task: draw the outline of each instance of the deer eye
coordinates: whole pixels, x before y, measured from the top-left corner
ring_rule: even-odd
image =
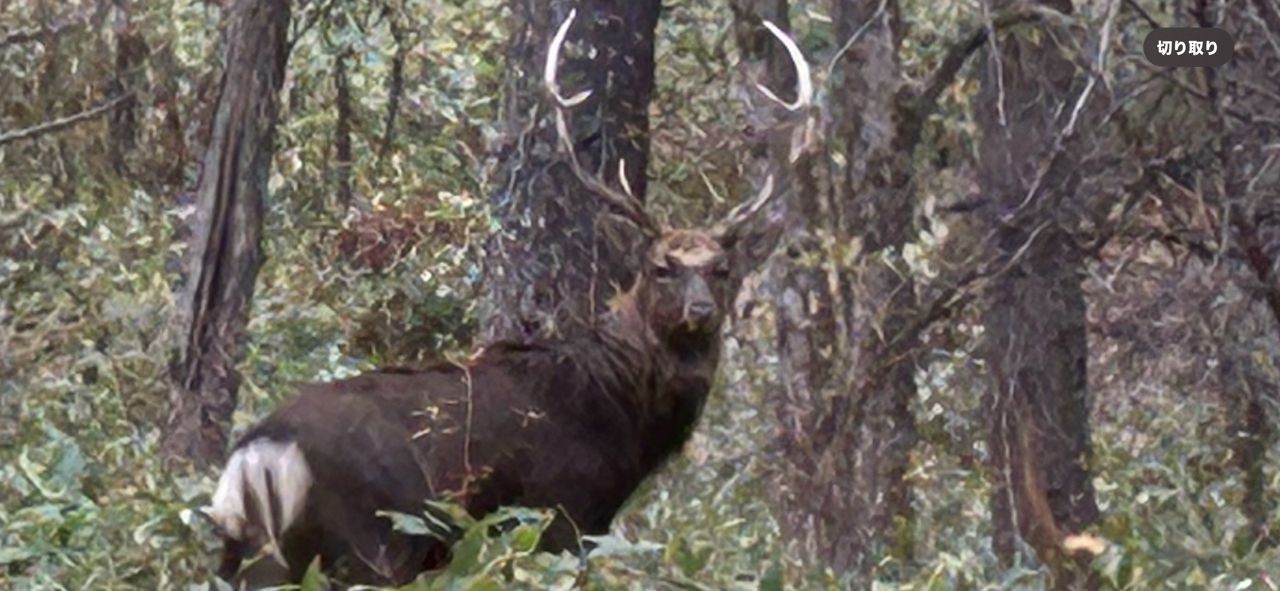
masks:
[[[669,265],[657,265],[654,269],[654,276],[659,279],[669,279],[675,277],[675,272],[673,267]]]

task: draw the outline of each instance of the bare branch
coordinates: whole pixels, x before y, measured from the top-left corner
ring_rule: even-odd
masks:
[[[1028,5],[1007,13],[997,15],[987,24],[982,25],[952,45],[946,52],[940,64],[929,77],[927,82],[916,92],[908,86],[903,86],[897,99],[902,113],[902,131],[895,142],[894,149],[912,153],[923,136],[924,123],[937,107],[938,98],[945,89],[953,83],[960,70],[971,56],[986,43],[993,31],[1004,31],[1019,25],[1041,21],[1049,17],[1063,18],[1061,14],[1051,9],[1035,5]]]
[[[1130,7],[1154,29],[1162,28],[1162,25],[1155,19],[1141,6],[1134,0],[1124,0],[1124,4]]]
[[[844,42],[839,49],[828,62],[827,69],[827,79],[829,80],[833,77],[835,68],[838,63],[843,57],[870,27],[884,16],[887,5],[887,0],[881,0],[875,12],[855,31]]]
[[[47,133],[55,132],[81,122],[95,118],[122,106],[135,97],[134,92],[126,92],[94,108],[72,115],[52,120],[32,127],[0,133],[0,146],[17,141],[34,138]]]
[[[1041,232],[1050,226],[1050,222],[1044,222],[1034,229],[1019,248],[1001,264],[994,267],[985,265],[981,268],[973,268],[952,284],[947,286],[927,305],[919,308],[921,312],[911,319],[905,327],[890,338],[886,344],[886,356],[887,362],[877,369],[877,375],[887,373],[894,364],[907,358],[906,352],[915,345],[921,335],[935,323],[950,317],[973,301],[978,296],[973,288],[985,281],[1006,274],[1015,267],[1024,259]]]

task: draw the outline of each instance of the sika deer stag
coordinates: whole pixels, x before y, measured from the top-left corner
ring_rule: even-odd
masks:
[[[581,170],[568,148],[569,164],[586,184],[645,231],[650,245],[636,280],[586,336],[529,343],[495,342],[464,364],[442,363],[423,370],[382,369],[352,378],[300,386],[294,396],[245,433],[236,444],[207,511],[225,541],[219,577],[233,581],[248,555],[265,550],[279,566],[275,584],[298,581],[316,555],[326,572],[349,583],[400,585],[448,561],[448,543],[435,537],[402,535],[378,510],[422,514],[427,499],[452,500],[477,517],[510,505],[558,509],[540,547],[550,552],[578,548],[578,534],[606,534],[616,513],[638,485],[684,446],[700,416],[720,361],[722,324],[737,288],[728,271],[741,226],[770,197],[772,184],[707,230],[660,229],[629,193],[616,191]],[[586,97],[563,98],[555,84],[559,52],[575,14],[571,12],[550,44],[544,82],[556,105],[561,140],[567,144],[563,112]],[[768,25],[793,56],[800,82],[794,110],[807,106],[812,94],[808,67],[792,41],[774,26]]]

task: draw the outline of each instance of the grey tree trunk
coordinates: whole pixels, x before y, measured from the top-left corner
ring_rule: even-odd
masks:
[[[228,432],[240,382],[236,364],[240,357],[256,277],[262,258],[260,243],[263,205],[272,157],[280,91],[284,77],[290,10],[288,0],[237,0],[228,7],[225,66],[196,196],[198,211],[190,248],[186,280],[180,296],[179,321],[182,338],[174,365],[171,411],[162,433],[161,450],[168,460],[189,460],[200,466],[220,463],[225,458]]]
[[[1055,150],[1086,80],[1057,47],[1056,33],[1046,25],[1030,36],[1025,29],[994,36],[1000,53],[986,56],[975,114],[982,129],[979,170],[980,188],[995,207],[985,215],[995,273],[984,292],[985,362],[993,382],[985,403],[990,410],[989,445],[995,551],[1006,562],[1013,558],[1016,534],[1028,542],[1051,569],[1054,589],[1071,589],[1098,585],[1087,568],[1089,556],[1074,557],[1061,546],[1065,537],[1096,521],[1099,516],[1087,464],[1090,452],[1088,415],[1086,306],[1082,288],[1085,255],[1071,237],[1079,208],[1074,188],[1080,183],[1077,146],[1070,140]]]
[[[901,256],[901,247],[910,237],[912,203],[910,154],[919,138],[911,117],[900,117],[906,94],[900,95],[898,4],[876,0],[835,0],[831,8],[838,46],[854,39],[837,63],[831,80],[826,161],[810,167],[788,218],[788,257],[781,265],[776,301],[778,342],[784,384],[775,401],[781,426],[778,500],[785,535],[840,571],[868,574],[888,556],[899,565],[912,560],[910,495],[904,477],[916,433],[910,405],[914,398],[914,344],[908,326],[917,313],[915,286]],[[878,574],[891,576],[892,566]]]
[[[556,120],[541,79],[550,40],[571,9],[577,8],[577,17],[567,35],[557,81],[567,97],[587,88],[594,91],[590,98],[569,110],[567,125],[581,167],[620,192],[618,160],[625,161],[626,180],[637,200],[645,200],[649,146],[648,110],[654,87],[654,36],[661,9],[660,0],[511,0],[504,111],[505,139],[498,152],[500,167],[491,200],[500,227],[488,244],[480,311],[482,342],[500,338],[525,339],[556,334],[571,336],[592,325],[613,294],[630,286],[637,263],[639,232],[608,215],[603,201],[577,179],[566,155],[557,154]]]
[[[1230,235],[1245,258],[1248,270],[1261,287],[1261,302],[1276,325],[1280,327],[1280,201],[1275,197],[1280,189],[1280,166],[1275,166],[1275,147],[1280,144],[1279,110],[1273,97],[1280,93],[1280,82],[1273,74],[1280,65],[1280,52],[1273,43],[1238,45],[1233,58],[1221,68],[1205,70],[1218,138],[1214,165],[1202,175],[1201,185],[1230,227],[1223,235]],[[1232,435],[1235,466],[1242,474],[1244,488],[1241,509],[1249,523],[1235,544],[1242,551],[1275,546],[1279,534],[1270,520],[1277,504],[1265,495],[1267,452],[1275,440],[1274,416],[1268,417],[1267,409],[1275,407],[1274,383],[1265,367],[1276,362],[1259,362],[1257,343],[1245,329],[1228,329],[1222,353],[1226,361],[1219,366],[1226,386],[1221,396],[1228,419],[1227,431]],[[1236,40],[1271,39],[1280,34],[1280,9],[1274,2],[1260,0],[1219,5],[1202,2],[1184,3],[1195,22],[1183,26],[1218,27],[1230,32]]]

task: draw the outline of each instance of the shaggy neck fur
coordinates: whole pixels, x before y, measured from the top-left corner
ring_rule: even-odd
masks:
[[[639,295],[640,284],[615,303],[611,311],[604,316],[590,347],[599,347],[595,353],[581,356],[592,361],[587,370],[613,404],[622,408],[631,417],[644,440],[653,443],[643,462],[655,466],[679,450],[691,435],[711,388],[719,362],[721,343],[718,323],[701,331],[678,329],[668,334],[658,335],[645,320],[648,316]]]

